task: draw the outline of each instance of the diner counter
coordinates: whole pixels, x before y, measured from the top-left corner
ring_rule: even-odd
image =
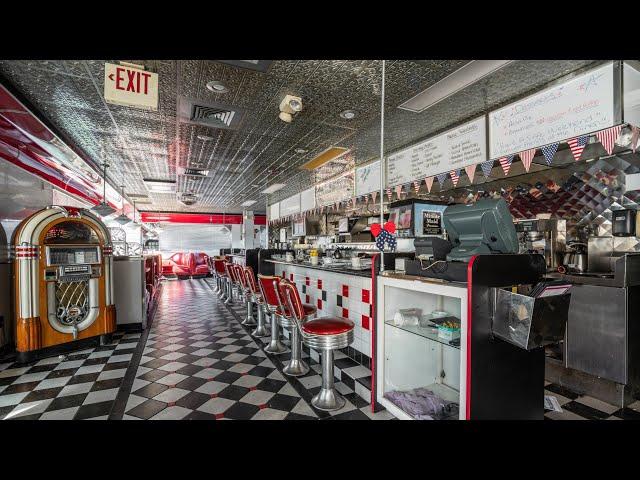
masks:
[[[296,266],[299,267],[338,273],[349,275],[353,275],[362,277],[371,278],[372,275],[371,266],[364,267],[360,269],[355,269],[350,266],[341,265],[337,266],[321,265],[313,265],[309,262],[302,262],[298,261],[288,262],[284,260],[274,259],[267,259],[264,261],[276,264]]]

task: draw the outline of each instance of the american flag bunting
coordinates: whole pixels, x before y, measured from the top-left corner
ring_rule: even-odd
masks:
[[[430,193],[434,181],[434,177],[432,176],[425,178],[425,184],[429,193]]]
[[[456,187],[460,177],[460,169],[455,169],[451,171],[450,172],[450,176],[454,187]]]
[[[474,164],[472,165],[471,165],[464,167],[466,173],[469,178],[469,182],[472,183],[473,183],[474,178],[477,165],[478,164]]]
[[[579,160],[588,141],[589,136],[579,136],[579,137],[571,139],[567,142],[574,157],[575,161]]]
[[[518,154],[521,160],[526,171],[528,173],[533,159],[535,155],[536,149],[534,148],[535,149],[531,149],[523,151]]]
[[[559,144],[560,143],[556,143],[548,145],[547,145],[541,148],[543,154],[546,162],[548,166],[550,166],[552,162],[554,156],[558,148]]]
[[[418,181],[414,181],[413,184],[414,190],[417,195],[419,192],[420,186],[420,182]]]
[[[505,176],[508,175],[514,156],[515,155],[508,155],[510,156],[503,157],[499,159],[499,162],[501,166]]]
[[[441,173],[437,175],[436,176],[440,185],[440,189],[442,189],[444,183],[447,177],[447,173]]]
[[[622,125],[618,125],[598,132],[596,132],[596,136],[609,155],[612,153],[622,127]]]
[[[480,164],[482,172],[486,178],[490,178],[489,177],[493,168],[494,160],[488,160]]]
[[[389,201],[391,201],[392,197],[392,193],[391,188],[387,188],[386,190],[386,194],[388,198]]]
[[[401,185],[397,185],[395,188],[395,192],[398,199],[400,199],[403,191],[403,186]]]

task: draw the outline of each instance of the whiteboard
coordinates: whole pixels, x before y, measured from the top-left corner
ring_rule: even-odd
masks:
[[[484,116],[481,117],[438,135],[388,157],[387,162],[387,178],[386,185],[390,187],[457,169],[487,160],[486,121]]]
[[[380,162],[379,160],[362,167],[357,168],[355,172],[355,196],[363,195],[380,189]]]
[[[279,218],[280,216],[280,206],[279,202],[274,204],[270,205],[269,215],[269,219],[271,220],[275,220]]]
[[[300,195],[299,193],[280,201],[280,216],[286,216],[298,213],[300,212]]]
[[[304,212],[305,211],[315,208],[316,204],[315,191],[315,187],[305,190],[300,193],[300,211]]]
[[[317,206],[324,206],[353,197],[354,193],[354,173],[352,169],[348,174],[320,184],[316,186],[316,192]]]
[[[635,61],[632,65],[626,62],[624,63],[623,72],[623,98],[624,106],[623,110],[624,114],[624,122],[636,126],[640,126],[640,62]]]
[[[490,158],[496,158],[534,148],[570,139],[580,135],[588,134],[612,126],[616,123],[614,108],[614,84],[613,63],[609,63],[561,84],[547,89],[495,111],[489,113]]]

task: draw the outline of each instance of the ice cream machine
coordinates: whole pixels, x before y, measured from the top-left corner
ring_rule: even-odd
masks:
[[[14,271],[15,317],[14,332],[18,361],[27,361],[44,353],[42,349],[96,336],[105,341],[116,328],[116,315],[112,280],[113,262],[110,235],[106,226],[88,210],[69,207],[52,206],[35,213],[21,222],[14,232],[12,244],[14,251]]]

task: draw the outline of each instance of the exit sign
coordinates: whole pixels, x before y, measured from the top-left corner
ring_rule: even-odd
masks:
[[[158,74],[150,72],[129,66],[105,63],[105,77],[104,94],[105,100],[109,103],[141,108],[154,111],[158,109]]]

